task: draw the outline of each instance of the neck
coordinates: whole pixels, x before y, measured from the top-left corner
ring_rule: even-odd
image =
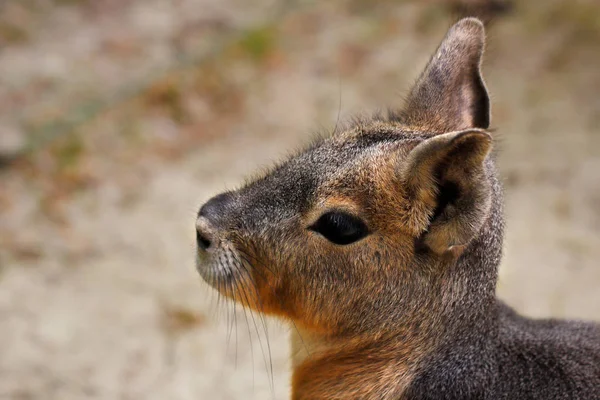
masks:
[[[418,363],[424,356],[423,349],[418,346],[409,346],[405,341],[395,337],[376,338],[358,337],[329,337],[312,334],[297,328],[292,334],[292,366],[293,370],[292,387],[292,400],[317,399],[342,399],[357,398],[398,399],[413,379]]]
[[[496,322],[497,303],[488,309],[488,321],[473,321],[459,329],[447,321],[440,321],[440,328],[444,328],[445,334],[438,337],[411,337],[408,333],[376,338],[370,337],[330,337],[298,329],[293,330],[291,340],[293,377],[292,382],[292,400],[319,399],[402,399],[427,398],[431,387],[441,384],[446,388],[454,388],[459,399],[461,393],[470,393],[466,398],[482,398],[495,379],[495,336]]]

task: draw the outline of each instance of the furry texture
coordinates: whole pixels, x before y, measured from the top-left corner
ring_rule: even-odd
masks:
[[[491,153],[492,137],[486,131],[490,121],[489,99],[480,71],[484,40],[483,24],[474,19],[463,19],[451,28],[414,87],[402,111],[355,123],[331,137],[323,139],[238,190],[216,196],[200,209],[197,221],[198,239],[198,269],[202,277],[222,294],[250,308],[289,320],[296,328],[293,341],[293,399],[600,399],[600,328],[590,323],[530,320],[519,316],[496,299],[495,289],[503,242],[502,193]],[[348,213],[364,222],[369,234],[349,244],[337,245],[311,228],[322,215],[332,211]]]

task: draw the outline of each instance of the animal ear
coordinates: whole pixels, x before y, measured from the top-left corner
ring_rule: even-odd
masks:
[[[474,18],[465,18],[456,23],[447,33],[441,44],[412,89],[400,117],[405,124],[434,132],[445,132],[476,128],[487,129],[490,123],[490,108],[488,94],[480,72],[480,66],[484,49],[485,35],[483,23]]]
[[[419,244],[424,245],[436,253],[441,254],[455,246],[467,245],[475,236],[485,221],[491,206],[491,184],[487,177],[484,162],[491,148],[492,140],[489,134],[480,130],[467,130],[437,135],[420,143],[408,154],[401,171],[402,180],[405,186],[409,204],[409,217],[419,235]]]

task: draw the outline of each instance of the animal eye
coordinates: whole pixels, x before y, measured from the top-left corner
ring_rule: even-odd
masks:
[[[346,245],[357,241],[366,236],[369,232],[365,223],[359,218],[343,212],[333,211],[322,215],[309,229],[319,233],[327,239],[332,242],[339,245]]]

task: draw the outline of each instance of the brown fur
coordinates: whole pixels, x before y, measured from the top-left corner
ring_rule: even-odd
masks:
[[[387,121],[365,121],[328,139],[327,145],[335,149],[366,139],[375,141],[391,132],[408,132],[405,140],[378,143],[366,151],[348,158],[322,176],[314,191],[312,205],[295,220],[282,222],[295,224],[294,237],[262,237],[259,247],[247,229],[230,230],[221,242],[231,244],[247,262],[238,269],[247,268],[233,284],[220,283],[215,286],[226,296],[258,311],[292,320],[298,330],[299,341],[308,348],[295,369],[293,377],[293,399],[397,398],[409,383],[422,356],[433,351],[438,341],[434,303],[443,304],[443,298],[414,298],[406,302],[410,307],[404,311],[403,322],[389,321],[384,309],[393,305],[398,289],[386,287],[387,282],[398,282],[411,294],[429,291],[432,280],[442,294],[444,285],[449,285],[440,266],[457,257],[449,248],[467,243],[484,220],[486,215],[477,215],[477,224],[469,231],[469,222],[450,218],[453,222],[430,225],[437,201],[439,179],[452,179],[469,187],[472,174],[482,174],[484,161],[489,149],[490,137],[475,124],[477,116],[468,109],[480,94],[473,93],[473,87],[483,84],[478,72],[483,40],[481,25],[473,20],[466,20],[449,34],[412,91],[402,117],[394,117]],[[303,230],[328,210],[343,210],[369,221],[370,228],[378,233],[362,239],[362,246],[333,246],[314,232]],[[355,315],[340,305],[376,304],[386,298],[390,299],[380,315]],[[455,88],[437,88],[430,84],[431,75],[441,71],[449,75]],[[434,253],[416,255],[415,241],[424,237],[424,246],[430,246]],[[444,167],[450,157],[464,157],[464,163]],[[345,281],[352,285],[341,291],[329,291],[330,285],[340,285]],[[443,176],[435,176],[439,167],[444,169]],[[307,286],[306,276],[317,277]],[[490,206],[484,206],[480,212],[486,214]],[[437,136],[436,132],[458,131]],[[459,94],[448,99],[446,92]],[[365,325],[363,319],[374,319]],[[260,185],[260,178],[251,184]],[[342,268],[330,268],[336,263]]]
[[[198,270],[204,279],[224,295],[254,310],[290,321],[295,328],[292,340],[292,398],[296,400],[319,399],[355,399],[496,398],[506,391],[496,371],[505,363],[496,359],[506,344],[499,339],[505,313],[494,296],[502,245],[502,195],[490,151],[493,139],[486,131],[490,120],[489,101],[480,70],[484,41],[483,25],[475,19],[464,19],[451,28],[415,85],[402,111],[367,121],[359,121],[331,137],[319,141],[244,187],[215,197],[202,207],[197,220],[198,242]],[[342,245],[314,226],[330,213],[345,213],[342,222],[327,222],[338,235],[348,223],[360,236]],[[518,372],[510,388],[520,393]],[[505,342],[514,348],[511,335]],[[349,222],[349,216],[362,223]]]

